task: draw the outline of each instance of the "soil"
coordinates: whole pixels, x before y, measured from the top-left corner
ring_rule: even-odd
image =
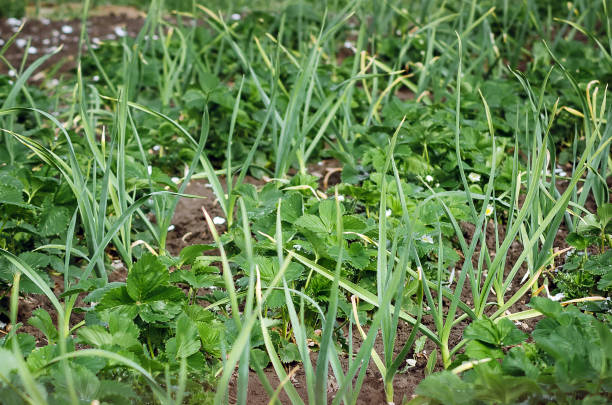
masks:
[[[58,73],[75,72],[81,26],[81,21],[77,19],[59,21],[43,18],[41,19],[24,19],[25,23],[23,29],[13,44],[9,47],[4,55],[15,70],[20,68],[25,52],[29,54],[25,64],[26,68],[37,59],[46,54],[52,53],[58,46],[62,46],[62,50],[46,61],[31,78],[31,82],[42,82],[45,78],[45,71],[59,64]],[[87,32],[93,47],[97,47],[100,42],[119,39],[124,35],[136,36],[144,22],[144,18],[138,14],[131,12],[129,8],[107,8],[105,13],[98,11],[97,15],[91,16],[87,22]],[[0,47],[4,45],[18,30],[21,20],[0,19]],[[14,76],[3,62],[0,66],[0,73]],[[29,51],[27,48],[27,41],[31,41]]]

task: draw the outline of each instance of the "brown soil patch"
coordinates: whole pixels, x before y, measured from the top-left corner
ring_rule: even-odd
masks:
[[[25,25],[17,38],[4,55],[15,70],[20,68],[24,55],[28,53],[25,68],[42,56],[53,52],[58,46],[62,46],[62,50],[46,61],[29,80],[40,82],[46,79],[44,71],[58,64],[61,65],[58,72],[63,73],[73,71],[76,67],[81,21],[77,19],[57,21],[43,18],[39,19],[24,19]],[[145,21],[142,17],[134,17],[133,13],[129,15],[120,13],[121,9],[114,12],[91,16],[87,21],[87,29],[88,35],[94,47],[101,42],[120,39],[124,35],[136,36]],[[20,22],[13,19],[0,19],[0,39],[6,42],[17,32]],[[2,63],[0,67],[0,73],[14,75],[6,64]],[[31,41],[30,48],[27,48],[27,41]]]

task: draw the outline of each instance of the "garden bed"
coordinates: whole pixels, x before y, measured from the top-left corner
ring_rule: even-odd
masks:
[[[608,7],[587,2],[549,7],[530,1],[511,9],[498,0],[463,5],[448,3],[398,8],[391,4],[336,2],[324,14],[313,2],[234,7],[167,0],[133,8],[27,5],[28,18],[0,18],[0,362],[0,397],[8,403],[317,403],[473,404],[522,403],[603,404],[611,399],[610,337],[612,276],[611,128],[608,85],[612,66]]]

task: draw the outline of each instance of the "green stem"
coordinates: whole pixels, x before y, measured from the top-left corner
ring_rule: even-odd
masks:
[[[385,382],[385,388],[386,398],[387,404],[393,404],[394,402],[394,393],[393,382],[393,378],[391,378],[386,381]]]

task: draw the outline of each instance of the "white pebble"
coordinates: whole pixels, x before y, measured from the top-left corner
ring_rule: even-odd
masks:
[[[564,293],[558,293],[553,296],[548,297],[553,301],[559,301],[566,297]]]
[[[55,78],[53,78],[46,83],[46,87],[50,89],[52,89],[58,86],[59,84],[59,80]]]
[[[11,77],[15,77],[16,75],[16,71],[14,70],[9,70],[8,72],[8,76]]]
[[[43,25],[48,25],[50,24],[50,20],[47,18],[41,18],[40,21]]]
[[[358,52],[357,51],[353,43],[349,41],[345,41],[344,44],[344,48],[349,49],[354,53]]]
[[[172,177],[171,180],[173,183],[178,184],[180,180],[178,177]]]
[[[42,41],[42,44],[45,45],[49,45],[51,43],[50,39],[46,38],[45,37]]]
[[[38,50],[36,47],[31,47],[29,48],[28,49],[28,53],[31,54],[37,54]]]
[[[204,187],[209,188],[211,188],[212,190],[213,186],[209,183],[206,183],[205,182]]]
[[[227,221],[224,218],[217,216],[213,218],[213,223],[216,225],[221,225],[225,223]]]
[[[154,145],[152,149],[155,151],[159,151],[161,149],[160,145]]]
[[[0,38],[0,46],[2,46],[6,43],[5,42],[4,40]]]
[[[152,166],[149,165],[147,168],[148,174],[151,175],[152,173]]]
[[[64,25],[61,27],[61,31],[65,34],[69,34],[73,33],[73,27],[69,25]]]
[[[15,27],[15,26],[17,27],[21,25],[21,20],[14,18],[11,17],[6,20],[7,24]]]
[[[175,226],[174,225],[170,225],[167,229],[169,232],[174,230],[175,228]]]
[[[124,37],[127,35],[127,31],[122,27],[116,26],[114,29],[115,34],[119,37]]]
[[[231,19],[234,21],[237,21],[241,19],[241,15],[237,13],[235,13],[231,15]]]
[[[344,195],[338,195],[337,200],[341,202],[343,202],[345,199]]]
[[[27,42],[27,40],[22,38],[18,38],[17,40],[16,38],[15,44],[20,48],[24,48],[26,46]]]
[[[100,78],[98,75],[94,75],[92,78],[94,82],[98,82]]]

